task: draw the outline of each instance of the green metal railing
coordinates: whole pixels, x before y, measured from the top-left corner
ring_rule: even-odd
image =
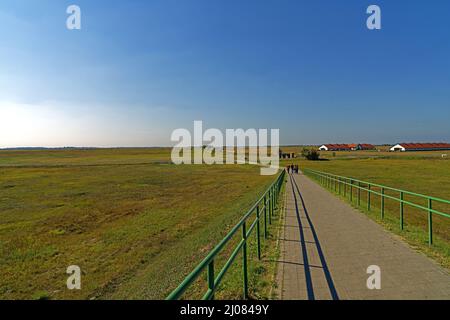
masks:
[[[304,173],[317,181],[323,186],[331,190],[340,195],[347,197],[353,204],[353,191],[356,187],[357,204],[359,208],[361,204],[361,190],[367,191],[367,210],[371,212],[371,194],[380,196],[380,216],[384,220],[385,212],[385,199],[391,199],[399,202],[399,226],[402,231],[404,228],[404,206],[408,205],[415,208],[423,210],[428,213],[428,242],[430,246],[433,244],[433,214],[445,217],[450,219],[450,214],[433,209],[433,203],[440,203],[449,205],[450,201],[434,197],[424,195],[395,188],[351,178],[314,170],[310,169],[303,169]],[[405,200],[405,195],[413,196],[426,200],[426,205],[422,205]],[[398,196],[388,195],[385,191],[390,191],[399,195]]]
[[[209,254],[203,260],[166,299],[171,300],[179,299],[188,288],[202,273],[206,268],[207,272],[207,279],[208,289],[201,299],[209,300],[214,298],[214,294],[221,281],[238,254],[242,251],[243,264],[242,262],[243,295],[246,300],[248,297],[248,270],[247,243],[252,231],[256,229],[257,250],[257,254],[259,261],[261,258],[261,219],[263,223],[263,235],[266,240],[268,236],[268,224],[271,224],[278,200],[280,191],[285,178],[285,170],[283,170],[276,179],[259,199],[247,212],[242,218]],[[240,241],[234,249],[222,268],[216,276],[214,262],[217,256],[231,239],[239,230],[241,228],[242,236]],[[247,227],[248,221],[255,212],[255,219],[248,229]],[[260,216],[263,211],[263,217]]]

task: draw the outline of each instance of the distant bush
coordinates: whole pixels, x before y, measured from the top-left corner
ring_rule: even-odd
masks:
[[[310,160],[314,161],[319,160],[320,156],[320,154],[317,150],[313,149],[309,149],[305,148],[302,151],[302,156],[308,160]]]

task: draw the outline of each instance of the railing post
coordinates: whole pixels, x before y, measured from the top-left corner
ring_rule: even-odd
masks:
[[[404,198],[404,193],[402,192],[400,192],[400,229],[403,230],[404,228],[404,206],[403,202]]]
[[[276,199],[277,197],[277,203],[278,203],[281,187],[281,179],[278,183],[277,188],[277,194]]]
[[[371,186],[369,183],[367,189],[368,189],[367,193],[368,191],[367,206],[367,210],[370,211],[371,209]]]
[[[259,203],[257,207],[256,206],[257,223],[256,227],[257,241],[257,252],[258,260],[261,260],[261,249],[260,232],[260,216]]]
[[[272,188],[271,196],[271,200],[272,218],[274,215],[275,208],[274,195],[274,191]]]
[[[276,184],[273,188],[273,200],[274,212],[277,208],[277,188]],[[275,212],[274,213],[275,215]]]
[[[278,189],[278,185],[276,184],[274,188],[275,189],[274,192],[274,199],[275,211],[277,207],[277,201]]]
[[[385,190],[383,186],[381,189],[381,219],[384,219],[384,200],[385,200],[384,198]]]
[[[246,226],[246,222],[244,221],[242,225],[242,238],[244,242],[243,245],[242,249],[243,257],[243,289],[244,299],[248,299],[248,276],[247,271],[248,273],[247,266],[247,243]]]
[[[274,200],[275,210],[279,209],[278,208],[278,185],[275,189]]]
[[[350,179],[350,202],[353,203],[353,181],[354,180]]]
[[[279,187],[277,185],[275,188],[274,200],[275,208],[276,211],[278,208],[278,199],[279,189],[278,191]]]
[[[273,212],[273,208],[272,193],[270,189],[269,194],[269,216],[268,214],[269,221],[269,225],[271,225],[271,220]]]
[[[274,209],[274,216],[275,216],[277,208],[277,190],[275,186],[275,188],[273,197]]]
[[[207,276],[208,286],[209,290],[214,291],[214,281],[215,283],[214,274],[214,260],[210,260],[212,261],[208,264]],[[214,292],[211,297],[211,299],[214,299]]]
[[[340,196],[341,194],[341,180],[342,179],[338,178],[338,192]]]
[[[273,213],[274,215],[275,207],[275,187],[273,187],[272,192],[272,197],[273,209]]]
[[[358,207],[360,206],[361,200],[361,183],[360,181],[358,182],[357,201]]]
[[[267,199],[265,194],[264,197],[264,238],[267,239]]]
[[[343,190],[343,194],[345,198],[346,196],[347,184],[347,180],[348,179],[344,178],[343,185],[344,189]]]
[[[428,208],[430,209],[428,212],[428,223],[429,241],[429,242],[430,247],[433,243],[433,239],[432,230],[433,230],[432,225],[432,211],[431,213],[432,205],[432,199],[429,198],[428,201]]]

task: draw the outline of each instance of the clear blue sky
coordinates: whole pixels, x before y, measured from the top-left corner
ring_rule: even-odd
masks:
[[[313,144],[341,142],[393,143],[403,141],[450,141],[450,1],[310,0],[263,0],[129,0],[79,0],[65,1],[43,0],[1,0],[0,5],[0,147],[27,146],[140,146],[169,145],[172,130],[180,127],[191,128],[194,120],[203,120],[205,127],[228,128],[280,128],[281,144]],[[82,12],[82,31],[66,30],[66,7],[71,4],[80,5]],[[366,28],[366,8],[371,4],[380,5],[382,12],[382,31],[371,31]]]

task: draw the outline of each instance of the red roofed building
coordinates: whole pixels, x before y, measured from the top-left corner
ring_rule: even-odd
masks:
[[[319,147],[319,150],[324,151],[350,151],[351,149],[351,147],[347,144],[326,144]]]
[[[357,150],[374,150],[376,149],[374,145],[370,144],[359,144]]]
[[[319,150],[324,151],[346,151],[365,150],[374,150],[375,148],[376,147],[370,144],[325,144],[320,147],[319,146]]]
[[[390,151],[429,151],[446,150],[450,150],[450,143],[399,143],[401,144],[397,144],[390,148]]]

